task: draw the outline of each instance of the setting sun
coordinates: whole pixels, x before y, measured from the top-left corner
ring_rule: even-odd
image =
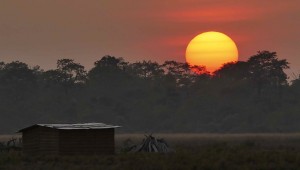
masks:
[[[210,31],[212,32],[206,32],[198,35],[191,40],[187,47],[186,52],[186,62],[192,65],[197,65],[206,66],[207,71],[211,72],[211,73],[221,67],[224,63],[233,62],[238,60],[238,50],[236,45],[232,39],[226,35],[222,33],[218,32],[214,32]]]

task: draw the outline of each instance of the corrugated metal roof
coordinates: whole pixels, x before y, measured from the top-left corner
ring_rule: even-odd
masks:
[[[29,129],[33,127],[37,127],[38,126],[51,128],[58,129],[66,130],[79,129],[103,129],[114,128],[118,128],[121,126],[110,125],[102,123],[80,123],[76,124],[36,124],[22,129],[17,132],[21,132],[25,130]]]

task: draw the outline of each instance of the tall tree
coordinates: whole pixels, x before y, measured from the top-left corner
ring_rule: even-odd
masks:
[[[197,66],[195,65],[193,66],[187,63],[183,63],[174,61],[165,61],[162,66],[165,70],[166,76],[170,78],[170,80],[171,80],[175,81],[178,86],[188,86],[195,82],[196,79],[199,79],[199,77],[203,77],[203,75],[205,75],[204,77],[209,74],[204,66]]]
[[[73,59],[61,59],[57,61],[57,70],[64,75],[63,81],[68,84],[81,84],[85,82],[86,78],[86,72],[84,68],[85,67],[78,63],[75,63]]]
[[[30,81],[34,81],[36,80],[35,77],[34,72],[31,68],[30,70],[29,66],[25,63],[17,61],[13,61],[13,62],[5,64],[3,62],[1,65],[4,74],[1,76],[2,81],[8,81],[21,82]]]
[[[86,81],[86,72],[84,68],[85,67],[78,63],[75,63],[73,59],[61,59],[57,61],[57,69],[51,70],[50,70],[43,72],[41,76],[45,86],[57,85],[62,86],[65,90],[66,93],[68,93],[69,89],[74,87],[80,85],[84,84]]]
[[[250,78],[253,82],[257,89],[258,94],[261,94],[262,90],[267,86],[271,87],[275,87],[277,88],[287,84],[287,76],[283,69],[285,69],[289,68],[288,63],[285,58],[281,60],[277,58],[277,53],[275,52],[264,51],[260,51],[255,55],[249,58],[248,62],[249,66],[249,74]]]
[[[138,62],[131,64],[130,63],[131,72],[139,77],[146,79],[152,79],[152,80],[156,78],[164,76],[163,75],[164,71],[160,65],[156,62],[146,61],[142,61],[144,62]]]
[[[4,63],[0,64],[2,65],[0,77],[0,87],[2,90],[4,96],[5,96],[12,99],[9,101],[15,102],[21,99],[25,99],[25,97],[31,93],[35,88],[37,84],[37,76],[35,70],[32,69],[25,63],[17,61],[13,61],[13,62],[5,64]]]
[[[109,78],[112,76],[117,76],[117,74],[125,71],[127,67],[128,63],[123,60],[125,59],[121,58],[117,58],[113,56],[106,55],[99,60],[94,63],[94,67],[89,71],[88,76],[90,80],[97,80]]]
[[[187,63],[182,63],[174,61],[165,61],[162,66],[165,68],[166,76],[169,77],[170,80],[174,81],[175,84],[179,86],[186,86],[190,84],[191,83],[190,79],[191,71],[191,66]]]
[[[5,67],[5,63],[4,62],[0,62],[0,70],[1,70]]]
[[[236,61],[238,62],[232,62],[226,63],[220,68],[214,72],[214,77],[215,77],[223,79],[227,79],[237,81],[235,80],[240,80],[245,79],[248,77],[249,71],[249,66],[248,62],[240,61]]]

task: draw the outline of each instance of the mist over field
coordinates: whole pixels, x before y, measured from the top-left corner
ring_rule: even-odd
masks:
[[[174,61],[169,61],[159,64],[154,61],[145,61],[130,63],[124,59],[111,56],[105,56],[94,62],[94,67],[89,70],[85,70],[84,66],[71,59],[61,59],[57,61],[57,69],[45,70],[37,66],[30,66],[25,63],[16,61],[8,63],[0,62],[0,133],[5,134],[13,133],[21,128],[38,123],[64,123],[101,122],[123,126],[117,131],[129,133],[138,132],[144,133],[175,132],[193,133],[198,132],[232,133],[251,132],[296,132],[300,130],[300,100],[299,96],[300,90],[300,79],[296,75],[290,83],[286,82],[288,78],[284,71],[288,68],[289,63],[284,59],[279,59],[275,52],[262,51],[249,57],[247,61],[241,61],[234,63],[228,63],[214,73],[208,73],[203,66],[194,66]]]

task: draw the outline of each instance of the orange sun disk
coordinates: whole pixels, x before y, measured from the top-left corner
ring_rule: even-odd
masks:
[[[236,45],[232,39],[223,33],[210,31],[212,32],[206,32],[198,35],[191,40],[187,47],[186,52],[186,62],[192,65],[194,65],[205,66],[207,71],[211,72],[212,73],[221,67],[224,63],[233,62],[237,61],[238,59],[238,50]]]

